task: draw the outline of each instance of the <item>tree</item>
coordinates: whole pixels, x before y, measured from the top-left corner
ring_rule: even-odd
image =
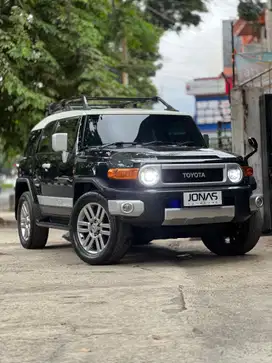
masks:
[[[136,5],[133,1],[124,2],[115,0],[113,9],[112,20],[109,27],[108,36],[106,39],[103,52],[114,59],[116,64],[116,70],[119,72],[126,72],[129,77],[129,85],[133,89],[132,93],[136,96],[154,96],[157,92],[150,80],[150,77],[154,76],[160,67],[159,40],[164,30],[150,23],[145,19],[144,14]],[[126,49],[122,49],[125,45]]]
[[[199,24],[200,16],[194,12],[206,11],[204,0],[44,0],[0,0],[0,136],[5,149],[16,154],[24,145],[31,127],[43,117],[46,105],[52,101],[68,98],[83,93],[98,96],[120,95],[125,96],[151,96],[157,93],[150,79],[160,66],[159,41],[164,30],[171,29],[180,30],[182,24]],[[125,88],[120,81],[120,75],[123,71],[129,74],[129,85]],[[126,58],[119,43],[125,40],[128,50]]]
[[[108,24],[108,17],[113,12],[108,0],[83,0],[71,1],[61,0],[57,2],[46,0],[28,0],[23,2],[19,1],[1,1],[0,26],[0,61],[1,77],[0,91],[1,137],[7,145],[11,145],[14,150],[23,145],[30,128],[34,124],[43,117],[46,105],[51,101],[74,96],[83,93],[90,94],[94,96],[135,94],[136,90],[131,87],[126,89],[120,84],[118,74],[112,70],[117,68],[117,58],[103,52],[105,38],[109,29]]]
[[[257,0],[240,0],[238,6],[238,14],[240,19],[243,19],[247,21],[251,21],[256,22],[264,9],[265,9],[266,5],[263,1]]]
[[[145,10],[147,18],[149,21],[165,30],[173,30],[180,31],[184,25],[187,26],[192,25],[196,26],[200,23],[201,19],[200,13],[206,12],[207,10],[206,4],[207,0],[145,0],[143,1],[139,0],[135,0],[141,3],[143,2],[145,6]]]

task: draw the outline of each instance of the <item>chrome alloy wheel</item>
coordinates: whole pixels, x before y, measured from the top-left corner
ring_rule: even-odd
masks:
[[[89,203],[80,211],[77,222],[77,235],[81,245],[85,250],[87,252],[94,255],[101,253],[106,247],[109,240],[111,234],[111,230],[109,217],[107,212],[100,204],[96,203]]]
[[[24,240],[26,241],[30,238],[31,224],[29,207],[27,202],[25,201],[22,205],[20,215],[20,224],[21,234]]]

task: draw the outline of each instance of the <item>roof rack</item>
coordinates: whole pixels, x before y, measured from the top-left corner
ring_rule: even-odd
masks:
[[[127,97],[91,97],[83,95],[81,97],[73,98],[66,100],[62,100],[57,103],[52,103],[47,106],[46,111],[46,116],[59,112],[84,109],[121,108],[129,107],[137,108],[139,104],[142,104],[150,102],[153,103],[162,103],[166,108],[166,110],[173,111],[177,111],[177,110],[161,98],[157,96],[153,97],[141,97],[137,98]],[[96,103],[92,104],[87,101],[98,101],[109,102],[107,103]]]

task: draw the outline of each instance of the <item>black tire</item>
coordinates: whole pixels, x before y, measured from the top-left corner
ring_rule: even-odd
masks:
[[[20,242],[23,247],[27,249],[43,249],[47,243],[49,230],[48,228],[40,227],[36,225],[36,221],[33,203],[31,195],[28,191],[22,194],[19,200],[17,210],[17,219],[18,231]],[[29,214],[29,220],[28,222],[30,227],[29,236],[24,235],[23,229],[21,224],[24,223],[22,213],[22,208],[24,208],[27,206]]]
[[[262,234],[262,218],[260,210],[253,215],[245,223],[235,226],[235,231],[232,235],[227,238],[221,234],[219,234],[215,228],[214,232],[208,234],[202,237],[202,240],[205,246],[212,252],[220,256],[228,256],[243,255],[249,252],[255,247],[259,240]]]
[[[117,217],[110,215],[108,208],[108,201],[98,193],[91,192],[85,194],[81,197],[79,199],[74,207],[71,219],[71,234],[72,244],[75,251],[80,258],[81,259],[88,264],[93,265],[105,265],[118,263],[124,256],[127,252],[131,245],[131,239],[130,226],[121,222]],[[94,203],[103,207],[106,213],[110,226],[110,234],[108,240],[104,249],[96,254],[92,254],[85,250],[79,239],[77,231],[77,223],[80,213],[86,205]]]

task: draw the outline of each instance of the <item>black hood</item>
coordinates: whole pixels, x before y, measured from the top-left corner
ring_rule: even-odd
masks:
[[[136,164],[142,163],[179,162],[198,162],[202,163],[211,162],[240,162],[244,159],[237,155],[219,150],[204,148],[193,148],[189,147],[187,148],[167,145],[161,146],[156,146],[152,145],[147,147],[133,147],[98,149],[87,152],[89,155],[94,153],[96,157],[98,156],[104,161],[111,165],[113,167],[132,167]]]

